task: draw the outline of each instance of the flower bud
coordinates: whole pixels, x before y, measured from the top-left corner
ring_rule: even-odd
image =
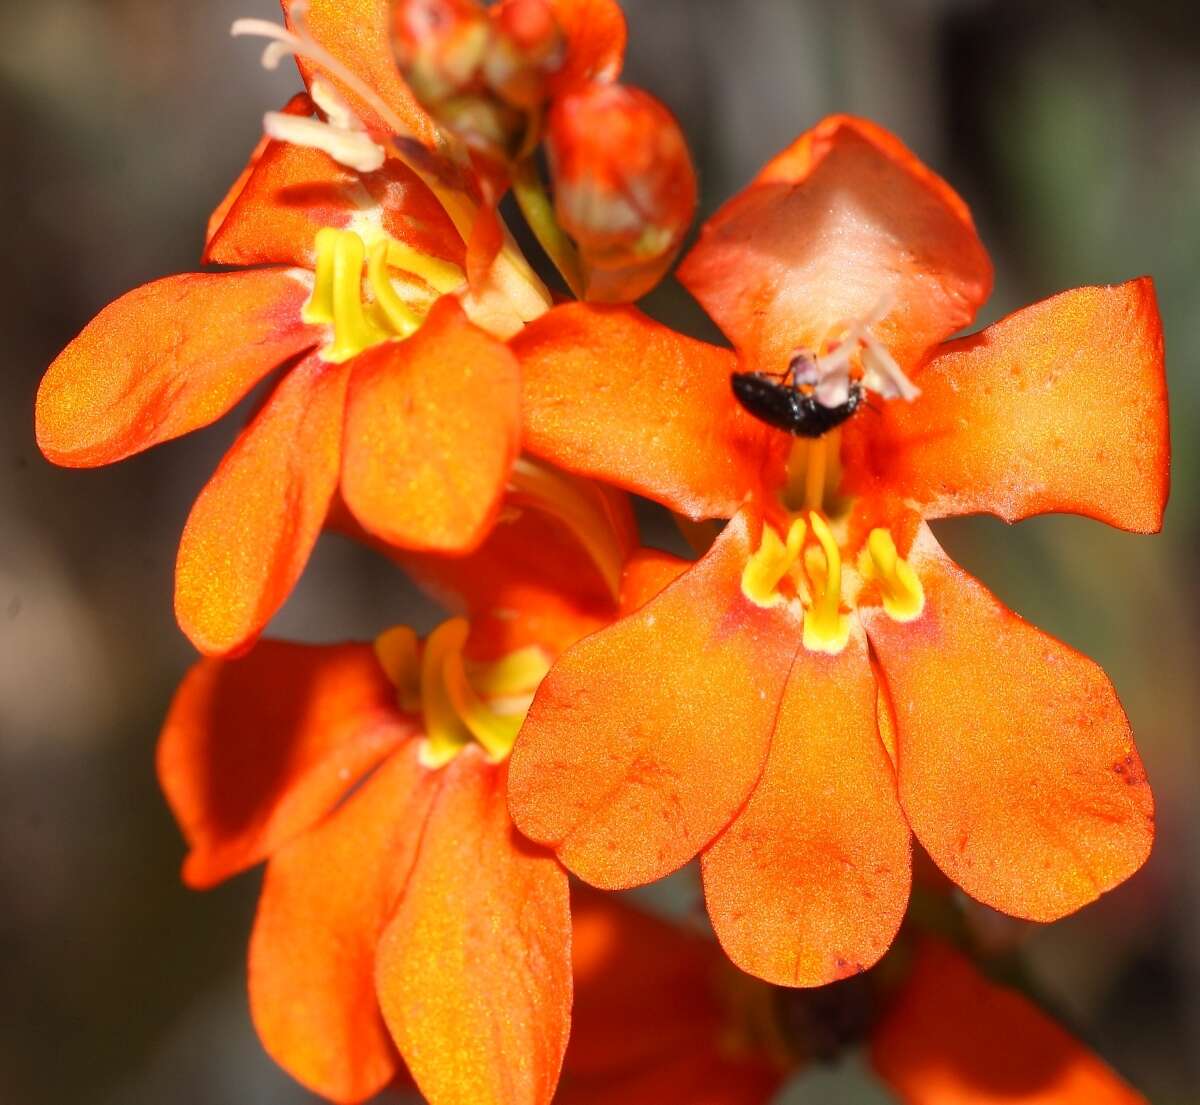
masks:
[[[647,92],[625,86],[593,83],[556,101],[549,117],[547,141],[557,219],[578,247],[584,271],[586,299],[599,302],[629,302],[648,292],[669,269],[695,213],[698,188],[688,148],[680,127],[665,106]]]

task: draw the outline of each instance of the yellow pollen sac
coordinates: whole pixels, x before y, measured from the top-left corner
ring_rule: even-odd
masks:
[[[841,611],[841,591],[842,569],[840,552],[836,541],[825,520],[819,514],[811,513],[810,518],[813,533],[819,544],[819,548],[811,548],[805,559],[805,566],[811,587],[812,603],[804,610],[803,643],[808,650],[835,654],[840,653],[848,642],[850,629],[849,617]]]
[[[786,602],[787,598],[779,590],[779,584],[797,562],[807,533],[807,525],[801,517],[792,521],[785,541],[772,526],[764,524],[758,550],[748,559],[743,571],[741,585],[743,593],[756,605],[767,608]]]
[[[424,294],[415,302],[406,302],[393,285],[391,270],[396,269],[415,278],[438,293],[453,290],[462,285],[465,278],[457,266],[423,254],[409,246],[383,236],[373,242],[369,254],[362,238],[355,231],[326,227],[317,232],[314,247],[316,255],[313,292],[300,313],[306,323],[332,327],[332,339],[321,355],[330,363],[343,362],[384,341],[404,339],[419,329],[432,298]],[[363,297],[364,261],[372,299],[368,304]]]
[[[473,742],[481,746],[494,762],[506,759],[534,696],[534,691],[549,669],[548,657],[536,646],[518,650],[492,663],[468,663],[462,655],[470,628],[466,619],[458,618],[441,623],[427,638],[422,649],[413,630],[403,626],[389,630],[376,639],[375,652],[390,681],[396,685],[401,706],[407,710],[421,712],[426,736],[420,752],[422,764],[431,769],[442,768]]]
[[[909,622],[919,617],[923,611],[925,600],[923,587],[917,575],[909,563],[898,555],[894,540],[889,530],[877,527],[869,534],[867,542],[859,557],[859,572],[865,579],[877,582],[880,588],[884,611],[897,622]]]

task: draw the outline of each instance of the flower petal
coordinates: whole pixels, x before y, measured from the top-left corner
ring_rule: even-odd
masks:
[[[580,85],[593,81],[606,82],[615,80],[622,68],[627,36],[626,22],[620,6],[612,0],[550,0],[552,9],[567,41],[566,62],[551,80],[551,89],[554,95],[561,95]]]
[[[920,396],[914,403],[887,402],[878,416],[857,418],[847,427],[844,451],[848,492],[887,491],[921,505],[929,518],[986,511],[1009,521],[1051,511],[1084,514],[1129,530],[1151,533],[1160,527],[1169,483],[1169,448],[1161,318],[1149,277],[1114,286],[1074,289],[1022,310],[974,336],[947,343],[919,372]]]
[[[745,413],[731,396],[730,379],[736,360],[726,351],[680,335],[630,307],[605,307],[571,304],[557,307],[526,327],[510,344],[522,363],[525,448],[568,470],[607,481],[652,498],[692,518],[731,517],[748,493],[760,487],[768,453],[769,429]]]
[[[919,948],[912,973],[874,1033],[869,1056],[877,1072],[905,1105],[1145,1105],[1145,1098],[1128,1086],[1101,1060],[1015,991],[993,984],[948,945],[927,941]]]
[[[646,1066],[579,1078],[565,1078],[563,1089],[555,1100],[558,1105],[653,1105],[766,1105],[774,1100],[783,1078],[766,1061],[726,1054],[715,1038],[705,1047],[673,1054]]]
[[[752,370],[782,373],[797,348],[816,350],[848,322],[867,318],[890,299],[891,307],[873,329],[903,368],[910,368],[927,349],[970,322],[990,291],[993,271],[964,204],[948,185],[925,167],[895,138],[875,125],[846,115],[824,119],[766,166],[760,176],[706,222],[699,242],[680,265],[678,276],[735,345]]]
[[[258,862],[325,815],[354,782],[414,731],[414,725],[397,710],[395,693],[369,645],[350,644],[318,647],[266,640],[241,660],[204,659],[193,666],[175,695],[158,743],[157,765],[160,783],[191,849],[182,869],[185,881],[193,887],[208,887]]]
[[[1136,871],[1148,856],[1153,836],[1153,802],[1124,712],[1107,677],[1092,661],[1024,622],[946,557],[927,528],[922,528],[908,558],[925,590],[925,612],[915,621],[900,625],[878,608],[859,608],[871,643],[879,659],[894,707],[900,800],[914,833],[941,869],[968,893],[1003,912],[1038,921],[1052,921],[1089,903]]]
[[[375,964],[379,937],[408,878],[440,779],[419,764],[416,741],[391,756],[330,818],[277,853],[268,866],[250,945],[249,978],[251,1013],[264,1048],[291,1075],[316,1092],[337,1102],[361,1102],[393,1080],[401,1065],[380,1012],[375,993]]]
[[[578,643],[563,656],[542,683],[516,743],[511,761],[510,802],[517,825],[531,838],[554,847],[565,864],[588,883],[613,890],[655,880],[687,862],[727,824],[751,790],[761,770],[787,672],[799,640],[799,628],[783,607],[759,608],[741,591],[741,575],[751,550],[750,523],[740,514],[723,532],[705,558],[632,615]]]
[[[337,482],[347,371],[313,356],[288,372],[252,423],[241,433],[194,504],[181,540],[176,569],[175,610],[181,628],[200,652],[223,655],[246,647],[283,603],[302,572],[324,522]]]
[[[764,772],[747,805],[701,858],[706,902],[718,938],[735,966],[778,986],[819,986],[867,969],[887,951],[903,918],[911,881],[911,837],[898,801],[892,766],[877,733],[877,685],[860,631],[836,657],[801,648],[789,675]]]
[[[365,529],[382,540],[408,548],[461,554],[479,545],[493,522],[520,442],[520,389],[518,364],[507,347],[470,323],[455,298],[444,296],[437,302],[421,329],[405,342],[383,344],[355,359],[346,413],[346,444],[341,484],[347,506]]]
[[[51,462],[73,468],[109,464],[214,422],[236,404],[262,377],[318,341],[320,332],[300,322],[300,310],[309,293],[305,285],[281,268],[250,272],[177,275],[135,289],[105,308],[56,359],[41,382],[35,407],[38,446]]]
[[[445,767],[443,784],[424,831],[419,855],[399,906],[379,944],[376,986],[384,1017],[420,1089],[432,1105],[545,1105],[554,1094],[569,1031],[572,985],[570,966],[570,918],[567,875],[553,858],[520,839],[512,825],[506,807],[506,768],[488,763],[472,748]]]
[[[369,235],[371,231],[382,232],[428,255],[462,265],[466,249],[452,222],[427,186],[397,158],[389,158],[378,172],[363,175],[343,168],[323,152],[280,141],[268,141],[249,168],[239,190],[209,240],[203,257],[206,263],[245,265],[288,263],[312,269],[315,263],[314,243],[317,232],[324,227],[348,228]]]
[[[402,127],[401,137],[409,136],[430,148],[438,142],[438,129],[400,78],[390,43],[391,0],[306,0],[305,24],[313,39],[343,66],[365,83]],[[331,80],[369,130],[391,135],[395,129],[391,119],[383,117],[377,107],[331,73],[322,73]],[[323,70],[306,58],[298,58],[297,63],[306,85],[310,85],[313,74]],[[298,0],[281,0],[287,25],[297,30],[292,11]]]

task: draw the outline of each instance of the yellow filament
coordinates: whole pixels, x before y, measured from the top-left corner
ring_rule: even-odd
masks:
[[[894,540],[889,530],[877,527],[870,534],[859,559],[859,569],[864,578],[877,582],[880,588],[884,610],[893,619],[899,622],[908,622],[916,619],[923,611],[925,598],[922,584],[910,564],[898,555]]]
[[[380,635],[374,643],[375,654],[388,679],[397,688],[397,697],[402,709],[415,712],[420,706],[420,665],[418,639],[414,630],[407,626],[396,626]]]
[[[804,611],[803,642],[808,650],[837,654],[844,648],[849,638],[849,617],[841,611],[841,558],[837,543],[824,519],[816,513],[811,513],[810,518],[813,533],[820,546],[820,554],[814,548],[812,556],[806,557],[806,566],[812,586],[812,604]]]
[[[389,243],[381,238],[370,248],[368,264],[368,278],[376,303],[394,334],[401,338],[409,336],[419,328],[422,320],[413,309],[403,302],[392,285],[387,270],[389,251]]]
[[[520,507],[531,507],[561,522],[589,555],[614,600],[619,600],[625,551],[603,495],[590,484],[527,458],[519,458],[514,466],[509,486],[511,504]]]
[[[536,646],[529,646],[508,654],[495,662],[468,664],[468,672],[471,684],[480,694],[487,696],[510,696],[532,692],[548,672],[550,665],[545,653]]]
[[[428,768],[438,768],[448,763],[471,742],[472,733],[461,717],[447,686],[446,671],[447,660],[452,653],[460,653],[468,633],[468,623],[463,619],[452,619],[439,625],[426,639],[421,665],[421,701],[426,737],[422,752],[422,760]]]
[[[325,227],[316,234],[314,249],[316,254],[315,275],[313,292],[301,311],[302,320],[308,324],[319,325],[332,324],[334,320],[333,305],[334,258],[336,245],[340,232],[333,228]]]
[[[768,608],[787,601],[778,589],[779,584],[796,562],[802,549],[807,530],[806,524],[802,518],[796,518],[791,522],[786,539],[781,538],[773,526],[764,524],[758,550],[749,558],[743,570],[741,585],[743,593],[758,606]]]
[[[442,295],[458,290],[466,281],[462,269],[452,263],[427,255],[404,243],[388,238],[386,259],[388,265],[419,277]]]
[[[500,714],[493,712],[475,692],[468,681],[461,651],[455,651],[446,656],[443,673],[448,694],[458,716],[474,738],[494,760],[499,761],[507,756],[523,721],[524,713]]]

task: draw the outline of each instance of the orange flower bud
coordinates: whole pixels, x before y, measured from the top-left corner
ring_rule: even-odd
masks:
[[[547,81],[564,63],[566,52],[566,42],[561,28],[547,0],[505,0],[491,10],[495,35],[485,66],[487,81],[497,94],[514,106],[534,110],[547,98]]]
[[[697,203],[697,183],[688,148],[680,127],[665,106],[647,92],[625,86],[594,83],[556,101],[550,115],[547,139],[558,221],[577,244],[585,272],[587,300],[615,303],[634,300],[649,291],[667,271],[693,218]]]

